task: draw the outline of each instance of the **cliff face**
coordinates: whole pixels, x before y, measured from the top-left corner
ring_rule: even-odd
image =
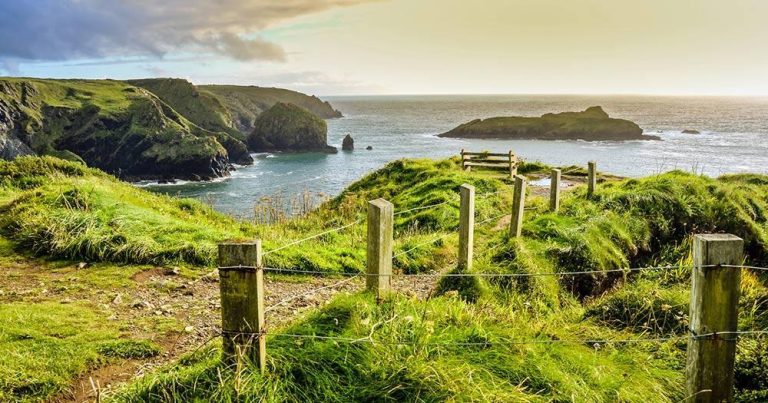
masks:
[[[342,117],[341,112],[337,111],[327,102],[323,101],[316,97],[285,89],[248,86],[214,85],[204,85],[197,87],[202,91],[210,93],[219,98],[228,112],[234,127],[242,133],[251,133],[255,128],[254,124],[258,115],[272,107],[279,102],[288,103],[298,106],[312,113],[321,118],[325,119]]]
[[[278,103],[258,116],[254,124],[254,129],[247,139],[249,148],[257,152],[276,151],[313,151],[336,152],[336,148],[327,145],[327,127],[325,121],[319,118],[308,111],[295,105],[286,103]]]
[[[232,163],[243,165],[251,165],[253,161],[244,142],[246,136],[241,133],[235,128],[228,111],[219,98],[206,91],[201,91],[191,83],[183,79],[160,78],[158,79],[151,79],[129,80],[128,83],[145,89],[151,92],[174,109],[178,113],[199,127],[214,133],[218,141],[227,151],[229,158]]]
[[[660,140],[657,136],[643,135],[643,130],[635,123],[627,120],[610,118],[608,114],[599,106],[593,106],[581,112],[565,112],[556,114],[548,113],[538,118],[532,117],[499,117],[484,119],[478,119],[461,125],[448,132],[438,135],[442,137],[465,138],[535,139],[549,140],[623,141],[628,140]]]
[[[67,159],[80,161],[127,179],[175,178],[206,179],[228,175],[229,164],[227,151],[217,139],[217,135],[194,125],[148,91],[120,82],[108,80],[48,80],[7,78],[0,81],[0,155],[9,158],[32,152],[39,155],[51,155]]]

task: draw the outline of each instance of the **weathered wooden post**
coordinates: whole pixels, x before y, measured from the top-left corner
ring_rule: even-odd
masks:
[[[471,170],[471,166],[467,165],[466,164],[465,150],[463,148],[461,151],[461,158],[462,170],[469,171]]]
[[[704,234],[694,236],[692,286],[690,312],[690,324],[691,338],[688,344],[686,372],[687,388],[691,401],[700,402],[733,402],[734,369],[736,345],[736,336],[733,332],[737,331],[738,303],[740,291],[740,269],[708,265],[738,265],[743,263],[743,240],[731,234]]]
[[[264,313],[264,294],[262,262],[261,241],[257,240],[251,243],[228,243],[219,245],[218,252],[222,322],[223,360],[228,363],[238,362],[243,356],[249,358],[264,372],[266,368],[266,327]]]
[[[381,198],[368,202],[367,230],[367,271],[366,286],[369,291],[375,291],[378,300],[391,289],[391,282],[393,251],[393,233],[394,209],[391,203]]]
[[[560,188],[561,174],[561,170],[557,169],[552,169],[551,173],[550,196],[550,211],[555,212],[559,211],[560,199]]]
[[[458,265],[460,269],[468,271],[472,269],[473,253],[475,194],[475,187],[464,183],[460,188],[460,210],[459,233],[459,242]]]
[[[513,206],[510,227],[510,236],[515,237],[521,236],[526,192],[526,180],[523,176],[517,175],[515,177],[515,185],[513,199]]]
[[[509,162],[510,178],[514,179],[514,178],[517,174],[517,158],[513,153],[511,149],[509,152]]]
[[[588,188],[587,195],[592,196],[596,189],[597,180],[596,175],[596,161],[588,161]]]

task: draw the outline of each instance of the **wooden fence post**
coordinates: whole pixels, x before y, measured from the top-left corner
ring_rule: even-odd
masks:
[[[247,357],[258,366],[263,373],[266,368],[266,330],[264,312],[264,294],[262,262],[261,241],[257,240],[252,243],[227,243],[218,245],[218,256],[222,322],[223,360],[228,363],[238,362],[243,357]]]
[[[460,269],[468,271],[472,269],[473,253],[474,223],[475,197],[475,187],[464,183],[460,188],[460,210],[459,233],[459,242],[458,265]]]
[[[525,203],[526,189],[526,180],[523,176],[517,175],[515,177],[515,185],[513,199],[513,208],[510,226],[510,236],[515,237],[521,236]]]
[[[368,202],[367,229],[367,269],[366,288],[370,291],[375,291],[378,300],[391,289],[391,282],[393,251],[393,233],[394,211],[393,204],[381,198]]]
[[[517,174],[517,158],[513,153],[511,149],[509,152],[509,162],[510,178],[513,179]]]
[[[691,400],[697,402],[733,402],[734,369],[736,345],[736,335],[732,333],[715,334],[721,332],[733,332],[737,331],[738,303],[740,288],[740,269],[727,267],[706,267],[712,265],[740,265],[743,261],[743,240],[731,234],[706,234],[695,236],[693,248],[694,266],[692,276],[692,284],[690,314],[690,324],[691,338],[688,344],[686,372],[687,390]]]
[[[557,169],[553,169],[551,172],[550,197],[550,211],[555,212],[559,211],[560,199],[560,190],[561,174],[561,170]]]
[[[596,161],[588,161],[588,188],[587,195],[592,196],[596,189],[597,180],[596,175]]]
[[[466,165],[465,152],[465,151],[463,148],[461,151],[461,158],[462,170],[466,171],[470,171],[471,170],[471,166]]]

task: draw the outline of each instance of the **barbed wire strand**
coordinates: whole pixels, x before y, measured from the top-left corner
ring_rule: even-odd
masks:
[[[291,296],[276,303],[270,305],[266,310],[265,308],[265,313],[277,308],[277,307],[294,300],[300,298],[311,295],[323,290],[337,287],[350,282],[354,280],[360,276],[358,275],[340,281],[330,285],[310,290],[310,291]]]
[[[563,276],[597,274],[612,273],[620,273],[685,268],[694,268],[692,266],[667,265],[669,266],[654,266],[597,270],[562,272],[522,273],[419,273],[409,274],[401,273],[379,274],[352,272],[337,272],[274,268],[264,267],[263,271],[278,273],[287,273],[311,275],[340,276],[361,276],[384,277],[491,277],[526,277],[549,276]],[[244,268],[241,266],[235,266],[234,268]],[[225,269],[231,267],[219,267]]]
[[[343,226],[338,227],[316,234],[302,239],[294,241],[274,249],[264,252],[263,256],[282,250],[287,248],[301,243],[307,241],[314,239],[327,234],[340,231],[355,225],[363,221],[362,218]]]
[[[478,342],[409,342],[387,341],[374,340],[370,336],[358,338],[331,336],[287,333],[277,333],[271,334],[271,336],[301,339],[313,339],[352,343],[365,343],[386,345],[439,346],[458,346],[462,347],[477,346],[506,345],[545,344],[567,343],[580,344],[604,344],[619,343],[626,344],[633,343],[662,342],[676,340],[693,340],[725,335],[745,336],[748,335],[761,335],[768,334],[768,330],[754,330],[750,331],[713,332],[699,335],[686,335],[650,338],[624,339],[542,339],[520,340],[509,340]]]
[[[488,218],[484,220],[478,222],[474,225],[482,225],[488,222],[492,221],[497,220],[507,215],[512,214],[510,213],[504,213],[497,216]]]
[[[421,247],[434,243],[453,234],[454,233],[446,233],[432,239],[431,240],[420,243],[404,251],[402,251],[394,255],[393,258],[395,258],[406,254]]]
[[[755,270],[762,271],[768,271],[768,268],[764,267],[753,266],[745,265],[732,265],[722,264],[724,265],[719,265],[720,267],[729,268],[739,268]]]
[[[405,210],[395,212],[393,215],[396,216],[404,214],[415,211],[423,210],[441,206],[449,203],[449,201],[444,201],[438,203],[427,205],[417,207]]]

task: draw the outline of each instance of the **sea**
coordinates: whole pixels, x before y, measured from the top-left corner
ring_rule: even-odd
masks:
[[[322,98],[344,113],[344,118],[328,120],[328,143],[341,149],[341,141],[347,133],[354,137],[355,151],[335,154],[313,153],[302,154],[282,153],[254,154],[255,165],[236,168],[230,177],[210,182],[178,182],[174,184],[138,183],[143,187],[156,192],[202,199],[218,210],[242,218],[253,217],[255,205],[264,198],[279,195],[282,200],[300,194],[321,198],[335,196],[351,183],[391,161],[403,158],[444,158],[458,155],[461,150],[503,152],[511,150],[522,159],[556,165],[586,165],[589,160],[597,161],[600,171],[628,177],[646,176],[677,169],[713,176],[729,173],[768,173],[768,98],[746,97],[609,96],[549,95],[422,95],[418,96],[339,96]],[[435,136],[473,119],[500,116],[539,116],[545,113],[582,110],[595,105],[601,106],[612,117],[633,120],[647,133],[661,137],[661,141],[594,142],[578,141],[501,140],[472,140],[440,138]],[[699,130],[702,134],[682,134],[685,129]]]

